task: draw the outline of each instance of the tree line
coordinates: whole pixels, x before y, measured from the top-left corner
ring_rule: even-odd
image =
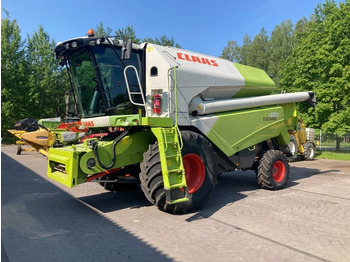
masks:
[[[269,36],[264,28],[252,39],[248,34],[244,37],[242,45],[238,45],[236,41],[230,40],[222,52],[221,57],[240,63],[264,69],[273,79],[277,85],[279,91],[295,92],[302,91],[314,91],[318,100],[318,104],[315,109],[307,107],[303,102],[298,104],[300,114],[307,126],[318,128],[324,131],[334,133],[339,138],[350,132],[350,8],[350,0],[337,4],[332,0],[327,0],[322,4],[317,5],[310,19],[303,17],[293,25],[290,20],[285,20],[275,27]]]
[[[230,40],[227,46],[223,48],[221,57],[236,62],[260,68],[266,71],[276,83],[279,91],[295,92],[300,91],[314,91],[318,99],[318,106],[314,109],[305,107],[302,103],[298,104],[301,116],[306,124],[311,127],[320,128],[325,131],[332,132],[340,137],[350,132],[350,0],[337,4],[332,0],[327,0],[322,4],[317,5],[313,14],[309,19],[302,18],[294,24],[288,19],[275,26],[270,36],[263,27],[253,39],[247,34],[239,46],[235,40]],[[1,34],[1,91],[1,127],[2,137],[7,137],[6,130],[12,128],[15,122],[23,118],[29,117],[37,119],[45,117],[64,116],[65,110],[65,94],[70,88],[66,73],[62,71],[53,53],[55,42],[41,25],[34,33],[23,40],[16,20],[11,20],[7,17],[2,19]],[[95,29],[95,35],[113,35],[118,39],[131,39],[134,43],[149,42],[157,44],[181,48],[180,44],[175,42],[174,38],[163,35],[158,38],[138,38],[133,27],[129,26],[115,30],[109,27],[105,27],[101,21]]]

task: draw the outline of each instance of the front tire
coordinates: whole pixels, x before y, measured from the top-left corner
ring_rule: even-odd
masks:
[[[263,156],[260,160],[257,172],[258,184],[264,189],[274,190],[278,190],[284,188],[289,178],[289,164],[287,159],[281,151],[275,150],[268,150]]]
[[[191,131],[181,131],[183,143],[182,155],[189,195],[190,200],[189,201],[176,204],[170,204],[166,203],[166,198],[164,188],[159,152],[158,143],[149,146],[149,150],[144,155],[144,161],[140,164],[141,170],[140,176],[141,184],[141,188],[149,201],[157,206],[161,210],[171,213],[185,213],[199,209],[203,203],[209,196],[215,186],[215,167],[216,163],[214,157],[213,148],[209,141],[199,134]]]

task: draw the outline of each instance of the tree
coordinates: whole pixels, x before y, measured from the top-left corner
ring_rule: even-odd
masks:
[[[250,52],[251,42],[252,44],[251,37],[247,34],[245,34],[245,36],[243,40],[243,44],[241,48],[239,50],[239,58],[238,62],[243,64],[248,65],[248,61],[247,59]]]
[[[182,48],[181,47],[178,43],[176,43],[173,37],[169,38],[168,36],[164,35],[163,35],[159,38],[154,38],[156,39],[149,38],[145,38],[144,37],[143,42],[153,43],[159,45],[165,46],[169,46],[178,48]]]
[[[27,60],[29,64],[30,72],[28,79],[27,99],[31,109],[28,113],[33,118],[38,118],[58,116],[64,116],[64,106],[65,94],[69,87],[66,75],[61,70],[54,56],[55,41],[45,32],[43,27],[39,25],[39,29],[30,36],[28,36],[27,43]]]
[[[239,46],[236,41],[232,40],[229,41],[227,46],[223,49],[221,56],[221,58],[227,59],[231,61],[243,64],[248,65],[247,60],[251,43],[252,42],[249,35],[247,34],[246,34],[243,40],[243,45]]]
[[[95,31],[95,35],[98,36],[111,36],[112,30],[110,27],[104,28],[103,22],[100,22]]]
[[[235,62],[239,62],[240,58],[240,47],[238,46],[236,41],[232,40],[231,40],[227,43],[229,44],[225,47],[224,48],[221,55],[221,58],[227,59],[227,60]]]
[[[350,1],[336,5],[334,1],[327,0],[324,4],[316,6],[314,17],[308,25],[307,33],[302,34],[294,49],[292,54],[283,68],[281,84],[290,91],[314,91],[318,100],[318,106],[314,109],[310,109],[300,106],[300,110],[306,124],[320,128],[325,131],[334,133],[339,137],[350,131],[350,32],[349,24],[350,18]],[[337,149],[339,149],[339,140],[338,138]]]
[[[285,60],[291,55],[293,48],[293,26],[291,20],[285,20],[279,25],[275,26],[275,27],[271,34],[270,39],[268,43],[269,57],[268,73],[273,79],[277,83],[277,85],[281,77],[280,74],[280,69]]]
[[[19,27],[15,19],[11,21],[9,18],[1,19],[1,99],[1,132],[6,141],[8,137],[12,137],[5,130],[14,128],[14,124],[21,118],[25,117],[28,109],[22,105],[26,105],[26,78],[28,67],[24,55],[23,43],[21,39]]]
[[[115,31],[116,40],[117,39],[119,39],[124,41],[127,40],[131,39],[133,43],[138,44],[142,43],[141,42],[140,39],[136,37],[136,35],[135,31],[133,27],[128,25],[126,28],[121,28]]]
[[[268,37],[266,30],[262,27],[260,33],[255,36],[253,41],[250,43],[249,47],[249,51],[246,58],[246,64],[252,66],[262,69],[267,72],[268,71],[269,61]]]

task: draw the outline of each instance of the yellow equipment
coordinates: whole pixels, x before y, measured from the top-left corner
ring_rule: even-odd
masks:
[[[44,155],[47,156],[49,147],[53,145],[54,140],[53,136],[51,132],[43,128],[39,128],[39,129],[35,131],[29,132],[23,130],[19,130],[13,129],[8,131],[14,135],[20,140],[16,141],[17,147],[17,154],[21,154],[22,151],[31,151],[35,150]],[[23,147],[21,146],[26,145],[30,146],[29,148],[27,147]]]
[[[298,128],[296,131],[290,132],[290,141],[288,145],[289,149],[292,154],[292,155],[289,159],[293,161],[294,160],[298,158],[298,159],[303,160],[313,160],[315,157],[315,132],[313,128],[307,128],[301,119],[298,119]]]

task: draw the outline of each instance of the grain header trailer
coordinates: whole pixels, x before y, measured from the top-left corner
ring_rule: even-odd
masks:
[[[317,103],[313,92],[271,95],[276,85],[263,70],[230,62],[226,60],[177,48],[161,46],[149,43],[139,45],[105,36],[96,37],[90,29],[88,36],[71,39],[57,44],[55,52],[61,63],[67,67],[83,128],[108,130],[110,136],[100,139],[88,139],[81,144],[58,148],[50,148],[49,153],[48,176],[71,188],[85,182],[96,181],[109,190],[117,191],[139,182],[146,198],[160,209],[172,213],[185,212],[197,209],[213,190],[217,182],[217,176],[221,173],[238,169],[251,169],[256,171],[258,183],[262,188],[277,190],[284,187],[289,177],[289,167],[286,157],[290,137],[288,132],[297,128],[297,115],[295,102],[307,101],[312,107]]]
[[[72,119],[74,121],[68,122],[61,122],[61,118],[49,118],[36,120],[28,118],[18,121],[15,125],[15,129],[7,130],[19,139],[16,141],[17,147],[16,153],[19,155],[23,151],[37,151],[47,157],[48,153],[49,147],[54,146],[61,146],[75,143],[84,137],[87,130],[87,128],[81,130],[81,122],[76,119]],[[70,119],[64,119],[64,121],[69,121]]]

